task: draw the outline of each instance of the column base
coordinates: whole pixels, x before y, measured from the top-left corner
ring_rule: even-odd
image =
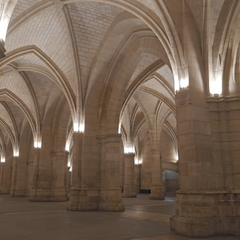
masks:
[[[1,189],[0,194],[10,194],[10,189],[8,190],[2,190]]]
[[[38,189],[32,188],[30,194],[29,201],[32,202],[49,202],[50,200],[51,193],[51,189]]]
[[[100,196],[100,190],[98,189],[87,189],[75,188],[71,188],[70,191],[70,197],[69,202],[67,206],[67,210],[72,211],[97,211],[99,206]]]
[[[122,197],[121,188],[118,188],[114,189],[101,189],[100,198],[99,210],[102,211],[108,211],[115,212],[124,211],[124,205],[122,201]]]
[[[177,191],[176,208],[176,215],[171,218],[170,222],[171,230],[175,231],[176,233],[190,237],[210,237],[218,235],[240,235],[240,193],[214,192],[210,192],[204,191],[200,192],[194,191]]]
[[[124,188],[124,192],[123,190],[122,197],[125,198],[135,198],[137,197],[136,188],[137,187],[133,186],[125,185]]]
[[[29,201],[32,202],[64,202],[68,200],[66,189],[62,188],[63,189],[38,189],[32,188],[30,194]]]
[[[152,184],[151,189],[151,193],[149,197],[150,200],[163,200],[165,199],[164,186],[160,185],[155,185],[153,186]]]
[[[10,192],[10,196],[13,197],[26,197],[27,195],[25,190],[11,190]]]
[[[224,217],[202,218],[192,218],[182,217],[175,215],[170,220],[170,226],[171,230],[176,232],[176,233],[190,237],[197,238],[202,238],[211,237],[219,235],[233,235],[237,236],[240,235],[240,217]]]

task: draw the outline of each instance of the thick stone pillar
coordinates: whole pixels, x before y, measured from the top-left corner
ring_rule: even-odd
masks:
[[[68,152],[64,151],[55,151],[53,152],[52,153],[53,160],[52,169],[52,185],[50,201],[67,201],[68,199],[68,188],[67,190],[68,170],[67,164],[68,158]]]
[[[100,199],[99,210],[106,211],[124,211],[124,206],[122,200],[122,195],[120,186],[119,159],[119,155],[121,140],[121,134],[110,134],[101,138],[102,143],[101,146],[102,155],[101,164],[101,183],[102,181],[101,188]]]
[[[27,196],[27,179],[28,169],[27,162],[25,154],[22,154],[18,157],[14,157],[13,170],[14,176],[13,174],[13,179],[11,192],[11,196],[18,197],[23,197]]]
[[[99,168],[98,161],[100,160],[89,157],[88,160],[84,159],[83,147],[85,139],[85,133],[73,133],[73,137],[72,170],[71,177],[72,177],[70,193],[70,200],[66,210],[77,211],[94,211],[98,210],[99,206],[99,201],[100,189],[96,185],[100,183],[94,177]],[[88,152],[88,157],[91,156],[91,152]],[[98,166],[96,169],[96,162]]]
[[[40,157],[41,149],[37,148],[34,148],[33,158],[33,166],[32,183],[31,190],[30,194],[29,201],[36,201],[41,200],[38,198],[43,198],[39,195],[41,195],[39,187],[39,167]],[[46,201],[46,196],[44,198]]]
[[[28,175],[27,182],[27,196],[30,197],[31,193],[32,186],[33,182],[33,175],[34,161],[34,157],[30,157],[30,159],[28,159],[27,166],[27,172],[28,170],[27,177]]]
[[[0,194],[2,193],[4,178],[4,165],[5,163],[4,162],[0,162]]]
[[[134,171],[134,160],[135,154],[133,153],[128,153],[124,154],[125,169],[124,174],[124,185],[123,192],[122,196],[126,198],[132,198],[136,197],[136,187],[134,183],[134,176],[135,178]]]
[[[164,188],[162,180],[162,165],[161,160],[160,151],[156,149],[152,149],[151,152],[151,157],[152,161],[151,163],[152,177],[151,190],[150,199],[153,200],[163,200],[164,198]]]
[[[135,180],[136,192],[139,193],[141,186],[141,166],[143,165],[139,164],[137,166],[136,164],[134,168],[135,168],[134,172],[135,170]]]
[[[5,162],[1,163],[1,167],[0,186],[0,193],[3,194],[10,194],[11,189],[12,171],[12,162],[13,158],[12,155],[12,151],[11,147],[10,150],[8,145],[6,156]]]
[[[189,95],[189,89],[179,91],[176,96],[177,111],[179,158],[179,171],[180,189],[177,193],[176,206],[176,215],[171,218],[171,229],[178,233],[191,237],[210,237],[218,234],[220,225],[224,226],[224,222],[219,217],[218,198],[218,194],[214,177],[214,165],[212,151],[212,143],[211,128],[209,110],[206,104],[198,105],[199,106],[193,104]]]
[[[19,157],[13,157],[12,171],[11,184],[11,189],[10,194],[13,198],[15,195],[15,193],[17,189],[16,190],[17,186],[17,172]]]

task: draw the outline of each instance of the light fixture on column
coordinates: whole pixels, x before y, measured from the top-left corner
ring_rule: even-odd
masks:
[[[72,165],[69,170],[71,173],[72,171]]]
[[[5,17],[1,19],[0,30],[0,39],[5,42],[6,35],[9,21],[9,19]]]
[[[85,124],[83,120],[82,119],[81,123],[75,122],[73,125],[73,131],[75,132],[79,132],[83,133],[85,130]]]
[[[1,156],[1,162],[4,163],[5,163],[5,156]]]
[[[84,123],[80,123],[79,126],[79,132],[83,133],[85,129],[85,124]]]
[[[70,167],[71,167],[71,161],[68,161],[68,162],[67,166]]]
[[[121,132],[121,122],[119,124],[118,131],[119,135]]]
[[[42,141],[38,139],[37,138],[34,142],[34,148],[36,148],[40,149],[42,146]]]
[[[17,149],[15,149],[13,153],[14,158],[15,157],[19,157],[19,150]]]
[[[135,153],[135,149],[136,148],[132,147],[127,146],[129,147],[124,147],[124,153]]]
[[[78,123],[74,123],[73,126],[73,130],[74,132],[78,132]]]
[[[70,150],[70,140],[68,139],[65,146],[65,151],[69,152]]]
[[[135,165],[141,165],[142,164],[142,160],[137,158],[135,158],[134,161]]]
[[[216,73],[215,78],[215,79],[210,80],[209,85],[209,87],[210,93],[216,95],[214,94],[221,95],[222,93],[222,78],[221,73]]]
[[[189,77],[187,72],[185,72],[180,81],[180,87],[181,89],[186,88],[189,86]]]

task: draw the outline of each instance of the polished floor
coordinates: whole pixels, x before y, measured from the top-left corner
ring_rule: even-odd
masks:
[[[36,203],[28,202],[28,198],[12,198],[8,195],[0,195],[0,240],[187,240],[192,238],[183,237],[176,235],[169,228],[169,219],[174,213],[174,198],[168,198],[164,201],[153,200],[149,200],[148,195],[142,194],[135,199],[124,199],[125,207],[125,212],[121,213],[95,212],[70,212],[66,211],[66,203]],[[212,240],[239,240],[240,237],[226,237],[221,237],[209,238]]]

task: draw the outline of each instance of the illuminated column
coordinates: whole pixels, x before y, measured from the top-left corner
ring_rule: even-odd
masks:
[[[207,237],[214,236],[217,232],[222,221],[218,216],[219,212],[226,211],[221,208],[222,202],[220,208],[218,209],[219,196],[215,187],[216,182],[214,178],[214,170],[219,171],[220,169],[214,168],[213,161],[213,146],[212,139],[213,139],[210,121],[209,109],[206,103],[198,101],[202,97],[200,93],[193,92],[194,89],[183,89],[176,94],[177,114],[179,161],[179,176],[180,190],[177,191],[176,206],[176,215],[171,218],[171,229],[180,234],[186,235],[190,237]],[[221,159],[221,153],[216,157]],[[197,95],[199,99],[194,99]],[[223,222],[227,223],[227,218]]]
[[[152,149],[151,152],[151,159],[152,159],[151,163],[152,177],[151,190],[150,199],[153,200],[163,200],[164,198],[164,188],[162,180],[162,165],[161,160],[160,151],[155,149]]]
[[[3,182],[4,178],[3,179],[4,169],[4,164],[6,163],[1,161],[0,164],[0,193],[2,193],[3,186]]]
[[[135,167],[135,178],[136,192],[139,193],[141,186],[141,162],[138,162],[137,166],[136,164]]]
[[[125,167],[124,178],[124,189],[122,196],[126,198],[132,198],[136,197],[136,187],[134,183],[134,161],[135,153],[125,153],[124,156]]]
[[[1,161],[1,165],[0,182],[0,193],[3,194],[9,194],[11,190],[12,169],[12,159],[13,161],[12,153],[12,149],[9,143],[6,150],[5,158],[2,158]]]
[[[14,156],[13,158],[12,173],[11,188],[10,194],[13,198],[15,195],[15,193],[17,185],[17,174],[18,162],[19,158],[18,156]]]
[[[34,157],[33,164],[33,168],[32,183],[32,187],[31,189],[29,201],[37,201],[38,196],[39,180],[39,167],[40,155],[41,149],[39,148],[34,148],[34,152],[33,159]]]
[[[74,132],[72,138],[73,136],[72,161],[71,183],[70,196],[69,203],[67,207],[67,210],[76,211],[81,211],[83,202],[81,200],[81,196],[85,193],[81,191],[82,168],[83,154],[82,149],[84,133],[80,132]]]
[[[64,151],[53,151],[52,154],[53,161],[52,168],[52,185],[50,201],[67,201],[68,197],[67,183],[68,173],[67,160],[68,162],[68,152]]]
[[[101,188],[100,199],[99,210],[108,211],[124,211],[124,206],[122,200],[122,195],[120,185],[120,179],[119,162],[120,154],[121,134],[109,134],[101,138],[101,149],[102,153],[101,166]]]

